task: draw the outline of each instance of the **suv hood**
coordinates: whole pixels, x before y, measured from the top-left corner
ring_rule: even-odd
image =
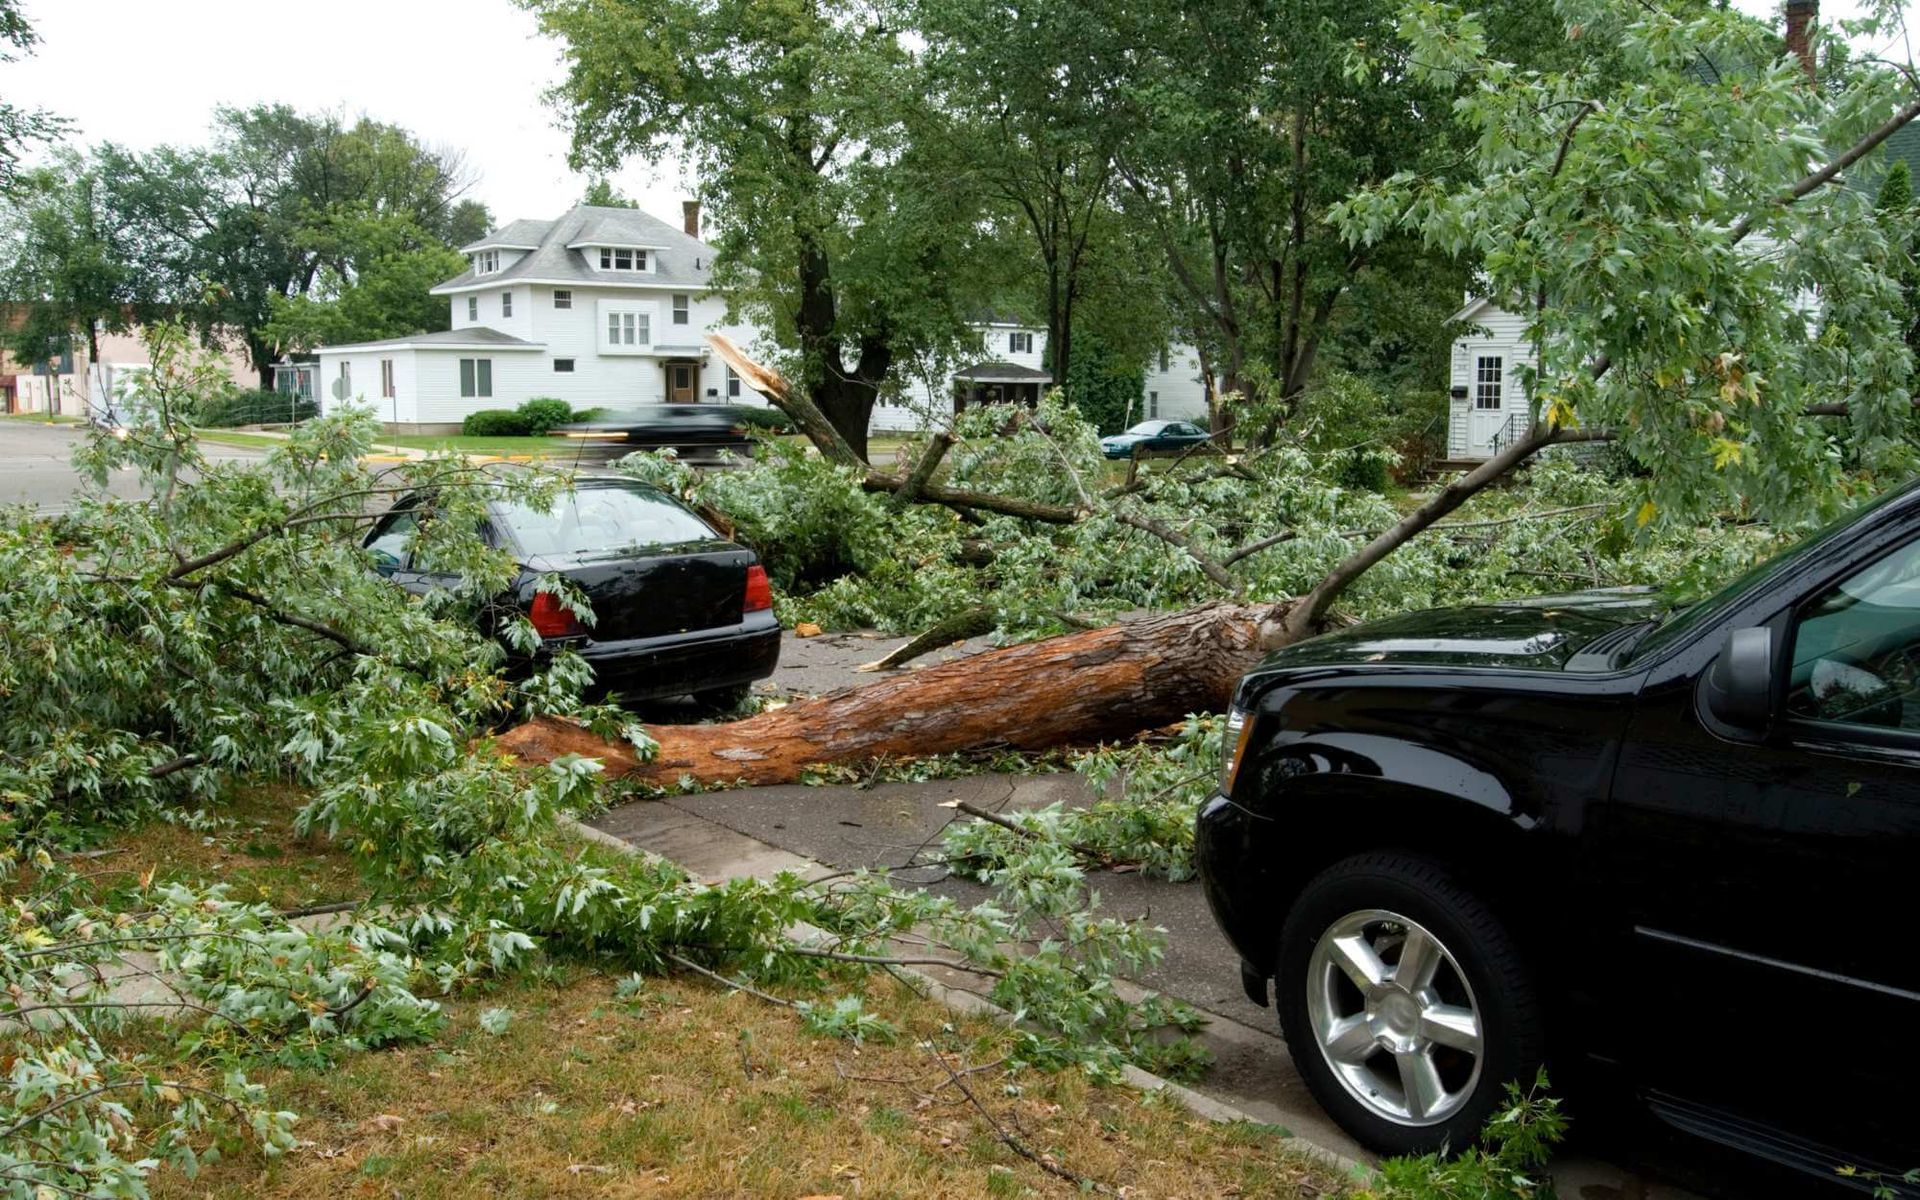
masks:
[[[1663,616],[1672,605],[1650,588],[1619,588],[1540,597],[1473,606],[1411,612],[1310,639],[1274,653],[1263,663],[1262,670],[1355,665],[1465,666],[1561,671],[1578,652],[1609,632]]]

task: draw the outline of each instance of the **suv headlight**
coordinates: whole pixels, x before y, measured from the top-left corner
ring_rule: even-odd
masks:
[[[1230,707],[1226,716],[1222,749],[1222,767],[1220,779],[1220,790],[1223,795],[1231,796],[1237,774],[1247,746],[1252,727],[1248,712],[1237,707]]]

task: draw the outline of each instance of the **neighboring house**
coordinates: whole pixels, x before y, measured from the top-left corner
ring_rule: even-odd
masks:
[[[947,375],[937,388],[924,378],[909,382],[899,400],[876,406],[871,423],[874,430],[909,431],[927,428],[930,422],[974,404],[1012,402],[1032,405],[1056,382],[1044,363],[1046,328],[1000,314],[985,314],[974,325],[980,336],[982,358]],[[1131,415],[1135,419],[1162,417],[1208,423],[1208,393],[1197,352],[1192,346],[1178,345],[1163,348],[1147,368],[1140,410]]]
[[[1452,343],[1449,412],[1446,458],[1454,461],[1484,460],[1513,439],[1515,429],[1523,431],[1529,419],[1529,400],[1516,382],[1515,367],[1534,363],[1533,348],[1524,335],[1526,318],[1504,310],[1488,299],[1475,299],[1449,319],[1449,324],[1464,324],[1468,329]]]
[[[385,423],[403,432],[454,433],[466,416],[481,409],[512,408],[534,397],[556,397],[577,408],[629,409],[649,403],[766,402],[713,355],[705,336],[720,332],[748,350],[763,340],[756,329],[728,323],[725,299],[711,287],[713,248],[698,238],[699,205],[687,201],[681,228],[634,209],[578,206],[554,221],[517,220],[463,248],[470,269],[431,290],[449,300],[450,330],[317,349],[313,364],[293,359],[275,365],[279,389],[318,395],[323,412],[347,403],[370,404]],[[1033,402],[1054,382],[1042,365],[1045,329],[989,315],[980,321],[981,358],[939,381],[911,381],[896,400],[877,406],[870,426],[876,430],[918,430],[970,403]],[[1192,347],[1173,347],[1149,366],[1140,415],[1205,420],[1208,394]]]
[[[455,432],[468,414],[482,409],[512,408],[534,397],[556,397],[578,408],[628,408],[657,402],[761,401],[714,356],[705,339],[709,332],[723,333],[745,347],[753,345],[755,331],[726,323],[726,301],[710,288],[713,249],[698,238],[698,205],[689,201],[681,229],[634,209],[578,206],[556,220],[517,220],[462,249],[470,269],[431,290],[448,298],[452,327],[446,331],[318,349],[315,382],[324,412],[349,402],[368,404],[391,426],[410,432]]]
[[[1534,364],[1533,345],[1523,337],[1526,319],[1483,298],[1473,299],[1448,321],[1467,328],[1452,344],[1449,385],[1450,398],[1446,459],[1461,462],[1486,459],[1524,430],[1529,420],[1529,400],[1515,381],[1515,367]],[[1920,184],[1920,122],[1898,129],[1875,154],[1847,173],[1844,183],[1870,197],[1877,195],[1888,164],[1899,159],[1907,162],[1916,182]],[[1742,244],[1743,252],[1764,256],[1779,249],[1777,242],[1757,234]],[[1818,314],[1819,298],[1809,291],[1789,296],[1789,304],[1812,317]]]
[[[24,364],[0,350],[0,411],[11,413],[51,413],[79,417],[87,415],[91,406],[103,406],[108,398],[124,395],[152,367],[142,328],[136,327],[125,333],[98,333],[99,362],[90,362],[85,339],[75,337],[68,348],[46,363]],[[257,388],[258,379],[243,350],[231,346],[219,354],[226,377],[238,388]],[[12,309],[4,319],[18,321],[23,315]]]

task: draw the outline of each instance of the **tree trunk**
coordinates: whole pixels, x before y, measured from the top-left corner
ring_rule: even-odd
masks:
[[[1256,663],[1277,631],[1272,606],[1215,604],[988,652],[724,724],[652,727],[660,749],[652,761],[641,764],[628,746],[604,741],[573,722],[542,718],[502,734],[498,745],[525,761],[544,762],[573,751],[601,759],[610,774],[670,788],[685,778],[704,784],[766,785],[795,782],[810,765],[858,762],[886,756],[920,756],[998,746],[1032,749],[1126,737],[1194,713],[1224,709],[1240,676]]]
[[[818,408],[831,424],[849,448],[864,462],[867,458],[869,425],[878,390],[876,385],[835,370],[823,377],[813,391],[813,398]]]

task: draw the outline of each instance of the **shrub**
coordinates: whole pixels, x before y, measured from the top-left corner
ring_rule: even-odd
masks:
[[[548,397],[535,397],[520,405],[517,412],[524,423],[526,433],[535,436],[544,436],[554,428],[575,419],[570,405],[560,399]]]
[[[770,406],[746,405],[734,405],[735,412],[745,424],[777,434],[786,434],[795,432],[796,428],[791,419],[780,409]]]
[[[520,411],[505,409],[482,409],[468,415],[462,423],[462,433],[467,436],[487,437],[527,436],[531,431],[526,418]]]
[[[295,423],[311,419],[318,415],[317,405],[313,400],[266,390],[250,390],[206,397],[196,408],[197,423],[205,427],[227,428],[251,424]]]

